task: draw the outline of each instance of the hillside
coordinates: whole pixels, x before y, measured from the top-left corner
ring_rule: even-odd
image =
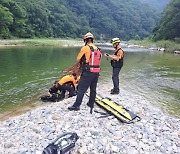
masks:
[[[154,30],[154,40],[162,40],[160,39],[169,40],[176,40],[174,39],[180,40],[177,38],[180,38],[180,1],[178,0],[172,0],[169,5],[168,5],[164,11],[161,19],[158,25]]]
[[[81,38],[85,32],[90,31],[95,34],[96,38],[99,40],[100,36],[104,39],[109,39],[112,37],[118,36],[122,39],[127,40],[131,39],[135,37],[143,38],[149,36],[156,25],[159,18],[160,14],[157,10],[153,9],[145,4],[143,4],[137,0],[131,0],[126,1],[120,0],[105,0],[101,1],[97,0],[88,1],[78,0],[37,0],[39,1],[31,0],[0,0],[0,21],[1,19],[0,28],[0,38],[10,38],[14,37],[21,38],[45,37],[64,38],[68,37],[75,38]]]

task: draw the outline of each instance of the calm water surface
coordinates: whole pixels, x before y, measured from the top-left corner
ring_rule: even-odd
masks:
[[[1,114],[14,108],[30,100],[35,96],[41,93],[43,90],[48,88],[55,80],[62,76],[62,71],[71,66],[75,63],[77,54],[80,48],[71,48],[27,47],[22,47],[20,48],[1,48],[0,51],[0,112]],[[176,55],[149,51],[145,49],[134,49],[124,48],[125,54],[124,66],[121,72],[120,79],[120,86],[135,93],[145,96],[151,102],[170,114],[180,117],[180,55]],[[102,70],[99,82],[111,81],[111,72],[110,61],[103,57],[101,69]],[[102,48],[103,52],[112,53],[112,48]],[[35,98],[39,100],[39,97]]]

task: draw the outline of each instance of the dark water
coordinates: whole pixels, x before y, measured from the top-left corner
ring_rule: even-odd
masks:
[[[57,79],[62,76],[62,71],[71,66],[75,63],[77,54],[80,48],[49,48],[45,47],[41,48],[37,47],[22,47],[20,48],[6,48],[0,49],[0,113],[11,110],[16,107],[30,100],[35,96],[41,93],[45,89],[46,89]],[[175,55],[166,53],[152,52],[142,49],[132,49],[124,48],[125,54],[124,66],[121,72],[120,79],[120,85],[135,93],[142,95],[149,99],[154,104],[161,108],[165,111],[173,115],[180,116],[180,55]],[[110,61],[103,57],[101,69],[102,70],[99,82],[105,82],[109,80],[111,81],[111,72]],[[112,48],[102,48],[104,52],[112,52]]]

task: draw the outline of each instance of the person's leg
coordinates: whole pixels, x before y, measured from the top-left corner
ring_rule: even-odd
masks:
[[[71,97],[75,96],[75,92],[73,87],[69,86],[69,90],[68,88],[69,93],[69,97]]]
[[[115,75],[114,71],[115,72],[114,70],[116,69],[114,68],[113,67],[112,74],[113,87],[112,91],[114,91],[115,83],[114,79],[115,77],[114,73]]]
[[[63,85],[60,87],[60,91],[61,90],[63,95],[65,96],[65,92],[68,91],[69,93],[69,97],[75,96],[74,95],[74,91],[73,87],[65,85]]]
[[[113,73],[112,78],[114,87],[112,92],[117,92],[118,94],[119,90],[119,77],[120,69],[122,68],[113,68]]]
[[[96,96],[96,89],[98,80],[99,74],[97,74],[93,73],[92,76],[92,80],[90,86],[90,94],[89,101],[87,105],[92,108],[94,107],[94,104]]]
[[[84,94],[87,90],[90,85],[91,81],[90,80],[89,74],[90,76],[90,72],[83,72],[81,77],[80,82],[78,85],[78,90],[76,100],[74,104],[70,107],[67,109],[72,110],[77,110],[75,109],[79,110],[80,105],[81,105]]]
[[[119,76],[120,68],[113,68],[113,72],[112,79],[113,81],[114,89],[119,89]]]

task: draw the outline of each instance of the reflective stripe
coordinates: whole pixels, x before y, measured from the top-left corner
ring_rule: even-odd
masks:
[[[94,52],[92,52],[92,59],[90,67],[91,67],[92,72],[93,71],[93,67],[92,68],[91,65],[93,66],[94,63]]]
[[[91,50],[91,55],[90,60],[91,60],[89,64],[90,68],[90,72],[99,73],[100,71],[100,67],[99,67],[101,59],[101,53],[99,49],[97,48],[95,49],[91,46],[89,46]]]

